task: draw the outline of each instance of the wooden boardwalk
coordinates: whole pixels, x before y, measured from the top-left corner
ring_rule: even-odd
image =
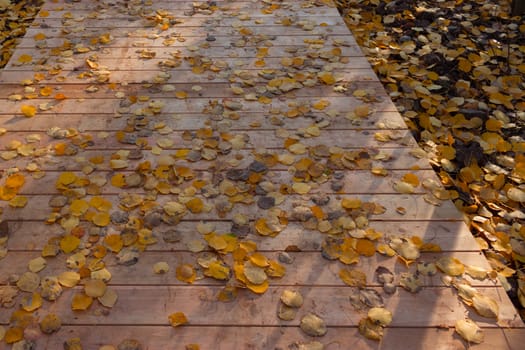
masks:
[[[397,285],[403,273],[416,271],[419,262],[433,263],[446,256],[457,258],[462,264],[491,270],[451,200],[438,200],[437,178],[334,7],[327,1],[223,1],[194,3],[187,1],[55,1],[48,0],[0,77],[1,179],[2,237],[8,232],[7,254],[0,262],[0,335],[6,331],[0,349],[12,348],[4,342],[20,331],[40,349],[62,349],[65,342],[78,336],[84,349],[98,349],[133,337],[146,349],[203,349],[288,349],[317,340],[329,349],[519,349],[525,340],[525,327],[500,284],[492,280],[462,276],[480,293],[495,300],[499,306],[498,319],[482,317],[462,301],[447,275],[421,276],[422,290],[414,294],[400,287],[393,295],[385,294],[374,273],[379,265],[392,270]],[[342,281],[340,270],[357,270],[366,276],[362,290],[376,290],[394,316],[381,341],[368,340],[358,332],[358,324],[367,314],[368,307],[358,310],[350,302],[361,290]],[[24,293],[15,288],[17,276],[58,277],[67,270],[83,277],[78,285],[64,289],[56,301],[30,302],[21,299],[47,293],[42,286],[21,283]],[[277,316],[283,290],[298,290],[305,300],[293,320],[283,321]],[[453,331],[457,319],[472,318],[482,329],[486,338],[480,345],[468,344]],[[301,317],[312,312],[324,320],[328,330],[323,337],[311,337],[299,328]],[[392,251],[396,236],[422,254],[407,267],[400,258],[379,253]],[[113,307],[109,293],[101,301],[83,285],[100,278],[119,297]],[[51,335],[42,334],[37,323],[51,312],[61,319],[62,327]],[[342,263],[348,252],[335,254],[334,237],[344,242],[359,261],[348,266]],[[73,297],[89,293],[96,297],[85,311],[72,311]],[[172,328],[167,317],[176,312],[184,313],[189,323]],[[261,272],[250,260],[263,267],[270,286],[246,272],[249,267]],[[153,265],[166,261],[170,271],[156,275]],[[46,265],[40,272],[38,259],[44,253]],[[176,274],[184,265],[187,270],[187,278]],[[226,281],[205,275],[220,276],[219,265]],[[193,283],[183,282],[195,274]]]

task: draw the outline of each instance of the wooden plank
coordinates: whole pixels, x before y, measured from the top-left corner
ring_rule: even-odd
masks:
[[[167,79],[162,80],[162,82],[172,84],[206,84],[206,82],[223,83],[231,82],[228,77],[233,74],[232,70],[216,73],[209,71],[201,75],[194,74],[189,71],[175,71],[168,71],[169,75]],[[110,82],[117,84],[127,83],[136,84],[147,82],[153,82],[161,73],[164,74],[161,69],[155,70],[136,71],[114,67],[109,71],[110,75]],[[83,72],[69,71],[66,70],[58,75],[48,75],[46,70],[43,74],[48,77],[41,83],[52,82],[56,82],[60,84],[73,83],[98,84],[97,79],[102,73],[95,72],[81,75]],[[377,82],[378,78],[370,69],[352,69],[354,70],[336,71],[335,74],[340,81],[349,82]],[[9,70],[0,72],[0,80],[5,84],[20,84],[25,80],[35,80],[35,71],[15,70]],[[84,58],[76,62],[82,67],[84,66]],[[48,53],[43,52],[40,57],[48,57]],[[235,78],[234,82],[242,83],[241,79]],[[312,73],[312,78],[316,78],[316,71]],[[258,81],[267,83],[268,81],[257,79]]]
[[[117,150],[106,150],[102,146],[98,149],[81,151],[81,154],[73,156],[54,156],[54,152],[46,152],[40,157],[20,157],[7,161],[3,161],[0,166],[0,169],[8,169],[16,167],[24,170],[29,163],[36,162],[42,171],[74,171],[81,172],[86,165],[91,166],[95,166],[89,160],[91,157],[102,157],[106,162],[96,165],[96,170],[105,171],[111,171],[108,161]],[[363,152],[370,154],[372,158],[377,154],[382,156],[376,160],[372,160],[370,164],[370,168],[376,167],[391,170],[431,169],[430,165],[427,159],[422,159],[416,158],[408,153],[416,149],[397,148],[382,148],[380,149],[367,149]],[[248,167],[251,162],[258,157],[262,158],[265,155],[273,157],[283,152],[279,150],[260,152],[263,150],[257,150],[258,154],[253,150],[241,150],[227,155],[219,157],[219,160],[229,164],[236,164],[236,167],[243,168]],[[176,165],[188,167],[197,171],[206,171],[217,166],[217,162],[192,162],[184,160],[177,160]],[[155,166],[158,162],[157,156],[145,150],[141,159],[137,160],[130,160],[129,165],[129,169],[135,168],[140,162],[149,161]],[[269,169],[276,171],[285,171],[290,167],[279,163]],[[356,152],[362,149],[359,147],[348,148],[343,150],[347,152]],[[342,167],[332,166],[333,170],[338,171],[342,171],[347,168]],[[173,155],[172,151],[163,151],[161,155],[166,156]],[[296,156],[296,160],[300,160],[301,156]]]
[[[263,295],[258,295],[246,290],[241,290],[236,301],[228,303],[217,302],[216,298],[222,287],[214,286],[113,286],[119,297],[117,302],[109,312],[103,312],[103,308],[96,301],[88,312],[79,313],[71,310],[71,299],[78,288],[65,290],[57,301],[50,303],[45,301],[40,312],[48,311],[60,315],[63,325],[150,325],[163,326],[167,324],[167,316],[174,312],[184,312],[192,325],[227,326],[277,326],[283,324],[297,326],[300,321],[300,317],[308,312],[313,312],[323,319],[328,326],[355,327],[364,314],[356,312],[349,301],[349,296],[356,292],[356,288],[347,287],[293,287],[271,286]],[[483,287],[476,288],[480,293],[494,299],[500,306],[498,320],[481,317],[458,299],[456,291],[451,288],[434,287],[426,288],[415,294],[402,290],[391,296],[385,298],[385,307],[393,313],[392,327],[452,327],[458,319],[464,319],[466,314],[482,327],[496,328],[500,326],[523,327],[523,323],[516,315],[516,311],[505,292],[501,288]],[[276,315],[280,295],[284,289],[293,289],[301,292],[305,300],[296,319],[288,322],[280,321]],[[3,312],[0,316],[0,322],[5,324],[9,318],[9,312]],[[101,317],[101,313],[108,314]]]
[[[108,284],[114,286],[181,286],[187,284],[177,279],[174,272],[177,266],[184,264],[190,264],[198,268],[196,261],[199,255],[186,252],[172,252],[146,251],[141,253],[137,264],[130,266],[117,265],[116,257],[110,256],[104,259],[112,277]],[[294,263],[285,265],[286,273],[282,278],[270,280],[271,286],[310,286],[314,288],[321,286],[333,286],[342,287],[346,285],[338,276],[340,270],[349,267],[337,261],[329,261],[323,258],[320,252],[289,252],[290,256],[294,259]],[[417,268],[415,263],[408,268],[396,258],[387,258],[377,254],[371,257],[362,257],[359,263],[350,265],[352,269],[357,269],[365,273],[367,278],[367,287],[381,287],[375,276],[375,271],[378,266],[382,266],[391,270],[396,275],[395,284],[399,283],[399,277],[401,273],[408,272],[416,273]],[[27,271],[27,265],[30,260],[41,255],[37,252],[17,252],[8,254],[0,268],[0,275],[6,279],[13,274],[21,275]],[[458,259],[464,264],[480,267],[490,271],[490,267],[484,257],[477,252],[450,252],[445,255]],[[66,270],[66,255],[55,258],[47,259],[47,266],[40,274],[47,276],[57,276]],[[434,276],[423,278],[424,287],[446,287],[442,280],[443,274],[439,273]],[[489,280],[479,281],[465,275],[465,279],[474,287],[486,287],[501,286],[497,281]],[[153,270],[153,265],[161,261],[169,264],[170,272],[161,275],[155,274]],[[201,276],[193,285],[223,285],[223,282]],[[437,261],[444,254],[435,254],[423,253],[419,261],[429,263]],[[278,252],[265,252],[264,255],[270,259],[278,260]],[[232,267],[231,256],[226,256],[224,260]]]
[[[423,195],[414,194],[410,195],[402,194],[393,194],[359,195],[351,195],[352,198],[358,198],[365,202],[370,202],[378,204],[386,208],[386,212],[380,215],[374,216],[375,219],[386,220],[462,220],[462,215],[458,211],[451,201],[443,201],[441,206],[437,207],[426,202]],[[13,208],[7,205],[4,206],[4,216],[12,220],[43,220],[47,219],[51,211],[48,204],[51,197],[50,195],[32,195],[27,197],[28,201],[27,205],[23,209]],[[239,204],[235,206],[235,213],[245,214],[251,219],[263,217],[265,213],[261,211],[257,206],[249,205]],[[208,213],[193,214],[188,212],[184,217],[185,220],[211,220],[219,218],[217,214],[214,210]],[[292,203],[301,199],[299,195],[288,195],[283,203],[278,206],[284,211],[291,212]],[[157,203],[161,206],[165,203],[174,199],[169,195],[157,197]],[[118,196],[110,195],[104,197],[113,203],[113,207],[117,208],[119,203]],[[397,212],[397,207],[402,207],[406,210],[406,214],[402,215]],[[340,209],[339,200],[331,199],[333,205]],[[231,212],[225,215],[224,219],[231,220],[233,213]],[[210,200],[204,199],[205,203],[213,204],[216,200]],[[305,203],[311,203],[306,200]]]
[[[183,19],[183,23],[174,25],[160,33],[158,28],[145,26],[130,28],[116,26],[113,20],[108,26],[106,19],[99,21],[98,27],[85,26],[82,33],[67,33],[68,29],[60,23],[64,20],[55,16],[53,20],[49,16],[45,20],[36,19],[32,26],[27,29],[25,37],[26,43],[33,40],[37,43],[49,43],[50,38],[64,38],[86,39],[90,37],[98,37],[109,32],[112,38],[127,37],[148,40],[155,38],[168,38],[172,36],[186,38],[201,37],[207,33],[217,37],[243,36],[238,30],[245,28],[252,30],[255,34],[263,32],[268,35],[283,35],[283,27],[280,18],[265,20],[259,17],[253,20],[242,21],[232,18],[214,19],[210,18],[204,19],[196,17]],[[355,39],[349,36],[347,27],[327,23],[322,19],[310,18],[305,21],[309,24],[306,29],[298,23],[286,27],[286,35],[346,35],[346,41],[355,45]],[[35,39],[35,35],[45,32],[44,40]],[[329,16],[329,21],[335,23],[341,18]],[[264,23],[254,23],[262,20]],[[77,24],[82,25],[83,21]]]
[[[324,181],[320,183],[316,181],[310,182],[313,187],[315,192],[325,194],[337,195],[354,194],[393,194],[397,193],[393,187],[394,183],[401,180],[408,173],[415,175],[422,182],[430,179],[438,183],[434,170],[397,170],[389,172],[386,176],[370,176],[370,170],[355,170],[346,172],[341,180],[342,188],[336,191],[332,189],[332,181],[330,181],[330,177],[326,177]],[[24,185],[18,193],[24,195],[41,195],[58,193],[56,186],[57,179],[61,172],[57,173],[49,173],[41,179],[34,179],[28,176]],[[272,170],[263,176],[263,181],[271,181],[277,189],[282,184],[291,186],[294,182],[293,175],[287,170]],[[112,186],[108,183],[100,188],[100,195],[115,195],[122,192],[122,189]],[[205,170],[197,173],[195,178],[210,184],[213,180],[214,173]],[[104,172],[99,170],[97,174],[109,180],[115,173],[111,171]],[[145,190],[141,187],[125,189],[131,193],[145,194]],[[424,188],[420,186],[415,188],[415,193],[419,194],[430,193]],[[135,171],[120,171],[119,173],[129,176]]]
[[[369,223],[369,227],[381,233],[386,237],[392,236],[419,237],[425,242],[438,244],[446,252],[460,251],[471,252],[479,252],[479,246],[462,221],[407,221],[403,220],[395,221],[383,220],[379,221],[372,217]],[[288,246],[295,246],[304,251],[314,251],[319,250],[325,237],[317,231],[305,229],[302,224],[295,222],[290,222],[274,240],[255,234],[252,227],[246,239],[256,242],[260,251],[281,251]],[[9,251],[31,251],[39,253],[50,238],[59,236],[64,234],[64,230],[58,225],[47,225],[40,221],[29,220],[31,221],[8,221],[10,234],[8,244]],[[196,239],[195,234],[198,222],[192,221],[181,221],[175,228],[180,237],[180,241],[168,244],[162,240],[162,233],[174,227],[163,224],[154,229],[153,233],[161,243],[149,248],[158,251],[183,251],[188,249],[188,244]],[[228,221],[218,221],[215,219],[206,221],[214,226],[217,233],[231,233],[232,224]]]
[[[367,118],[356,118],[350,122],[348,118],[352,119],[349,113],[330,116],[321,112],[310,112],[306,117],[288,118],[280,114],[275,115],[262,112],[251,112],[249,116],[239,115],[239,119],[233,120],[227,117],[215,116],[213,118],[204,116],[200,113],[182,113],[175,115],[162,113],[157,115],[153,119],[148,121],[148,128],[154,128],[156,123],[162,123],[171,128],[178,131],[195,130],[206,127],[210,127],[216,130],[223,128],[228,128],[233,131],[250,129],[257,130],[273,130],[281,128],[289,130],[304,128],[317,125],[325,131],[332,130],[350,130],[354,129],[367,130],[377,130],[382,128],[395,129],[406,129],[406,125],[398,113],[390,111],[373,111]],[[115,131],[122,130],[129,124],[133,125],[134,116],[126,117],[108,113],[104,114],[80,113],[69,113],[67,118],[56,118],[56,115],[46,114],[39,114],[37,118],[24,118],[0,114],[0,122],[9,132],[16,131],[46,131],[52,126],[63,127],[74,127],[80,131],[91,130],[100,130]]]
[[[21,116],[21,106],[25,104],[35,104],[47,103],[54,107],[47,111],[42,111],[37,114],[62,113],[72,113],[81,108],[97,114],[114,113],[120,109],[120,99],[99,99],[86,97],[88,98],[82,100],[74,99],[67,99],[57,103],[54,99],[47,98],[47,99],[42,98],[29,103],[22,103],[9,101],[3,104],[3,114],[9,113]],[[202,113],[205,109],[210,107],[210,99],[204,98],[194,98],[182,100],[178,100],[163,98],[155,98],[146,103],[137,103],[132,106],[129,111],[133,113],[148,107],[148,104],[152,101],[157,101],[165,106],[160,110],[165,113]],[[340,97],[322,97],[314,98],[298,97],[294,99],[296,106],[309,106],[320,101],[328,105],[325,110],[335,110],[339,112],[351,112],[358,106],[363,103],[356,98],[348,96]],[[294,107],[289,107],[289,103],[285,97],[280,98],[274,98],[270,104],[263,104],[256,102],[246,101],[242,98],[236,98],[228,99],[232,102],[238,102],[242,106],[238,113],[259,112],[263,111],[268,112],[272,109],[281,109],[286,111]],[[377,102],[368,104],[370,109],[381,111],[395,111],[395,107],[390,99],[380,95]],[[223,102],[217,99],[218,104]]]
[[[124,37],[116,37],[107,44],[99,47],[105,49],[134,48],[138,50],[145,48],[161,48],[165,49],[186,48],[189,46],[197,46],[205,44],[210,47],[217,47],[224,48],[228,46],[235,47],[256,46],[254,47],[267,46],[291,46],[301,44],[308,47],[308,41],[315,40],[325,40],[321,38],[326,36],[327,45],[331,41],[343,40],[348,37],[346,34],[339,35],[335,34],[304,35],[278,35],[266,34],[262,30],[259,38],[255,32],[253,37],[233,36],[217,36],[214,41],[206,41],[207,36],[189,37],[183,42],[176,41],[168,46],[165,45],[165,38],[142,40],[134,38]],[[64,38],[48,38],[45,43],[45,48],[50,49],[56,48],[65,49],[64,44]],[[20,48],[35,48],[35,42],[31,39],[20,40]],[[89,47],[89,39],[82,46]],[[347,45],[353,45],[350,41]]]
[[[0,97],[8,97],[15,94],[29,97],[27,103],[31,103],[43,101],[49,101],[49,97],[43,98],[39,92],[42,87],[52,88],[51,97],[58,93],[62,93],[70,99],[105,99],[121,101],[126,99],[124,97],[118,98],[115,93],[119,92],[128,97],[135,96],[147,96],[150,100],[163,99],[174,99],[176,91],[163,91],[166,86],[173,88],[177,91],[185,91],[188,99],[201,98],[211,98],[236,99],[245,103],[250,103],[244,96],[250,92],[258,98],[263,93],[257,93],[257,89],[268,88],[268,81],[258,81],[253,87],[243,87],[244,93],[236,94],[232,92],[232,87],[241,87],[242,83],[226,83],[212,82],[200,85],[201,90],[195,92],[192,85],[186,83],[174,84],[142,84],[136,83],[118,87],[113,89],[96,86],[100,90],[93,92],[85,91],[94,84],[66,83],[59,84],[55,83],[49,84],[44,83],[39,86],[23,87],[19,84],[3,84],[0,89]],[[367,90],[370,94],[374,93],[377,99],[386,99],[386,95],[381,84],[375,81],[365,81],[348,84],[348,89],[343,92],[335,92],[333,86],[319,85],[311,87],[304,87],[285,93],[280,94],[276,93],[274,99],[305,97],[313,97],[322,98],[352,96],[353,91],[358,89]],[[140,73],[150,74],[154,71],[126,71],[127,74]],[[313,109],[310,115],[324,115],[325,113]],[[348,74],[334,72],[335,78]],[[350,74],[357,74],[365,69],[347,73]],[[256,76],[256,72],[245,71],[251,73]],[[355,105],[361,105],[366,103],[360,102]],[[32,96],[35,92],[39,96]]]
[[[170,326],[94,326],[64,326],[54,335],[50,337],[39,337],[36,341],[37,348],[59,349],[67,339],[75,337],[82,339],[82,346],[87,349],[98,349],[102,344],[117,346],[123,339],[139,339],[145,349],[183,349],[186,344],[199,344],[201,349],[214,349],[218,350],[245,349],[261,350],[268,349],[285,349],[296,343],[308,343],[315,340],[324,344],[326,350],[339,350],[347,348],[365,350],[379,349],[386,350],[411,349],[462,349],[466,347],[473,350],[515,350],[521,347],[525,338],[525,329],[511,329],[505,330],[487,328],[483,329],[485,340],[482,344],[468,344],[455,334],[453,329],[417,328],[386,328],[384,337],[381,342],[368,340],[358,333],[357,328],[353,327],[341,328],[329,327],[327,334],[323,338],[313,339],[300,331],[298,327],[222,327],[210,326],[206,327],[190,325],[174,329]],[[173,338],[177,338],[177,345],[173,345]]]
[[[309,147],[322,144],[329,147],[334,146],[345,148],[353,147],[366,148],[375,148],[399,146],[414,147],[416,143],[409,130],[366,130],[362,131],[352,130],[330,130],[331,138],[327,139],[320,137],[309,138],[301,140],[301,144]],[[283,149],[283,145],[286,140],[276,136],[273,130],[249,130],[236,133],[232,136],[241,135],[247,139],[244,149],[279,148]],[[114,137],[110,137],[104,140],[95,139],[92,146],[101,149],[113,150],[126,149],[134,149],[138,146],[131,144],[123,144],[119,142]],[[175,142],[173,146],[164,148],[167,150],[171,150],[183,148],[191,148],[191,142],[185,141],[182,137],[182,133],[173,133],[168,137]],[[7,144],[13,140],[24,140],[34,132],[27,132],[21,131],[6,133],[1,140]],[[40,133],[41,138],[39,142],[35,142],[33,146],[47,146],[59,142],[46,134]],[[152,147],[159,138],[156,134],[145,138]],[[390,139],[380,140],[370,137],[375,134],[390,135]],[[85,132],[96,132],[105,130],[88,130]],[[289,133],[292,138],[294,133]]]
[[[313,11],[309,11],[296,7],[294,16],[290,16],[288,11],[281,11],[281,15],[269,15],[258,12],[259,8],[247,7],[234,12],[216,11],[212,14],[204,15],[197,13],[193,15],[185,15],[183,11],[176,11],[168,10],[175,18],[175,23],[171,23],[171,27],[202,26],[206,24],[221,24],[231,26],[232,24],[241,23],[241,25],[255,25],[274,24],[278,19],[289,17],[292,21],[291,25],[300,25],[306,21],[319,25],[324,24],[331,26],[344,26],[344,21],[335,9],[329,9]],[[83,33],[77,30],[78,27],[135,28],[142,28],[155,27],[160,30],[162,24],[155,21],[153,12],[149,12],[152,16],[135,13],[126,13],[115,11],[109,11],[96,15],[94,11],[76,13],[76,8],[74,15],[70,10],[62,11],[49,11],[49,17],[36,17],[33,27],[43,24],[52,28],[70,28],[77,34]],[[248,20],[241,19],[248,14]]]
[[[105,67],[113,71],[130,70],[135,71],[164,70],[174,72],[191,69],[191,67],[186,60],[181,60],[180,66],[172,68],[165,68],[166,63],[166,59],[158,58],[147,59],[138,60],[124,57],[120,58],[102,56],[97,62],[100,67]],[[260,59],[256,57],[249,57],[235,58],[227,57],[215,57],[216,60],[228,61],[231,68],[236,69],[259,70],[258,64]],[[336,72],[342,70],[370,69],[370,64],[367,59],[360,57],[343,57],[342,59],[352,65],[340,63],[331,63],[329,67],[333,67]],[[56,68],[55,64],[51,64],[52,56],[45,64],[13,66],[11,71],[39,71],[46,72]],[[59,62],[61,71],[65,74],[69,71],[75,71],[77,75],[79,70],[88,69],[87,65],[79,65],[79,60],[63,60]],[[282,69],[281,58],[277,57],[264,57],[265,69]],[[305,57],[304,58],[306,62],[305,67],[312,65],[321,65],[328,64],[325,60]],[[304,67],[297,67],[300,70]]]

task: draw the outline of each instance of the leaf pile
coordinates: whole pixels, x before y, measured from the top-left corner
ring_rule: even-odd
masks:
[[[17,44],[20,38],[24,36],[27,28],[39,11],[43,1],[39,0],[24,0],[20,1],[0,1],[0,47],[0,68],[4,67],[10,59]]]
[[[524,317],[525,297],[525,283],[522,272],[525,262],[525,134],[525,25],[522,18],[510,16],[510,1],[473,1],[462,0],[438,2],[412,1],[342,0],[336,2],[340,11],[379,77],[449,191],[440,195],[451,198],[469,221],[472,232],[480,244],[493,268],[499,272],[504,285]],[[404,190],[409,191],[409,186],[403,186]]]

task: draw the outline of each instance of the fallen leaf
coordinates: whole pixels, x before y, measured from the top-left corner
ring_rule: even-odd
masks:
[[[170,314],[168,317],[169,322],[172,327],[177,327],[188,323],[188,320],[186,316],[183,312],[177,312]]]

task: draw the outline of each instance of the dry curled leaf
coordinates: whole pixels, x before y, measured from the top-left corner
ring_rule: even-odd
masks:
[[[313,336],[323,336],[327,333],[327,328],[325,323],[323,319],[312,313],[308,313],[308,314],[304,316],[301,320],[300,324],[300,328],[308,335]]]
[[[177,327],[188,323],[188,320],[186,316],[183,312],[176,312],[174,313],[169,315],[168,318],[169,322],[172,327]]]
[[[481,344],[484,340],[484,334],[480,327],[472,320],[467,318],[468,319],[460,320],[456,321],[455,326],[455,331],[465,340],[470,343]]]

